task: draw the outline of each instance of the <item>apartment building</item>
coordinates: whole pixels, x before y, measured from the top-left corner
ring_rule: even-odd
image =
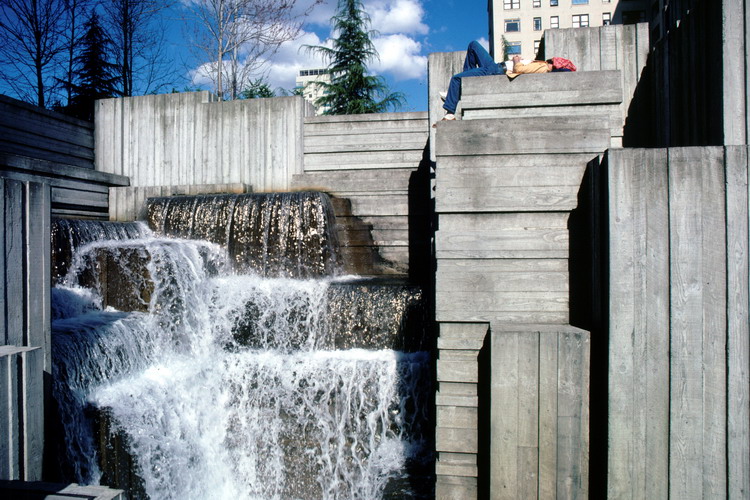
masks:
[[[328,70],[323,67],[318,69],[304,69],[300,71],[296,79],[296,87],[302,89],[302,96],[315,107],[316,115],[321,115],[326,111],[326,107],[316,106],[314,102],[324,94],[323,88],[314,83],[319,82],[331,83],[331,76]]]
[[[532,59],[536,57],[544,31],[549,29],[591,27],[613,24],[630,24],[645,21],[647,0],[488,0],[490,44],[490,52],[497,61],[503,60],[506,55],[510,57],[516,54]]]

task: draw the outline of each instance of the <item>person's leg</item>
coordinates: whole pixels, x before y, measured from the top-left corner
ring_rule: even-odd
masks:
[[[476,41],[472,41],[467,48],[467,54],[464,65],[464,71],[473,68],[490,68],[495,69],[497,65],[488,52],[484,48],[483,46]]]
[[[448,113],[455,113],[456,108],[461,96],[461,79],[465,77],[480,76],[484,76],[487,71],[483,68],[474,68],[454,75],[451,79],[449,85],[446,98],[443,107]]]

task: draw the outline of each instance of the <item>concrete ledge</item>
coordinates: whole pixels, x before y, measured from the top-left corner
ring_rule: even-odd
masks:
[[[542,258],[565,259],[569,258],[568,212],[535,212],[529,213],[446,214],[441,214],[439,230],[436,235],[436,254],[439,259],[457,259]]]
[[[578,105],[611,104],[620,104],[623,100],[621,71],[606,71],[536,74],[521,75],[513,80],[504,75],[467,78],[462,81],[462,105],[465,113],[468,109],[489,108],[507,108]]]
[[[601,117],[552,117],[548,119],[528,118],[485,120],[464,120],[439,122],[437,128],[437,139],[436,152],[437,156],[470,156],[500,154],[579,153],[585,152],[600,153],[610,147],[611,139],[609,119]]]

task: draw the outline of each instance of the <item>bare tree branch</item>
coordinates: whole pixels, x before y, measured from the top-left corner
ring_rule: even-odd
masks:
[[[236,99],[257,73],[283,42],[295,39],[300,33],[304,17],[323,0],[316,0],[301,14],[295,10],[297,0],[194,0],[187,5],[194,23],[194,31],[191,37],[193,47],[215,87],[216,94],[223,98]]]
[[[64,7],[59,0],[0,0],[0,63],[4,69],[0,75],[8,86],[22,99],[44,107],[56,86],[55,74],[61,53],[65,48],[64,39],[61,35],[65,22]]]

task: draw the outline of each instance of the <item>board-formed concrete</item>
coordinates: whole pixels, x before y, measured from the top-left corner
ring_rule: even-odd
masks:
[[[41,480],[44,433],[45,380],[51,380],[50,295],[51,282],[50,221],[51,202],[49,186],[40,183],[24,182],[0,178],[0,191],[4,200],[0,207],[0,219],[3,230],[0,236],[0,280],[2,287],[0,294],[0,310],[3,314],[0,324],[0,399],[0,451],[4,457],[0,466],[0,479]]]
[[[589,194],[581,188],[587,172],[598,165],[599,155],[622,140],[624,118],[621,70],[519,76],[512,82],[504,75],[464,79],[460,120],[436,124],[435,204],[437,217],[435,240],[435,313],[438,324],[437,461],[437,499],[502,498],[587,498],[589,485],[588,466],[590,332],[571,327],[571,257],[577,247],[571,244],[572,214]],[[439,67],[448,67],[451,57]]]
[[[346,231],[340,242],[344,259],[349,259],[355,264],[352,269],[378,274],[408,274],[410,270],[410,245],[414,245],[420,221],[427,226],[429,187],[425,172],[428,167],[425,160],[429,126],[426,113],[384,113],[362,115],[306,117],[304,127],[304,173],[293,175],[291,187],[295,189],[315,189],[349,201],[334,204],[338,211],[337,218],[346,226],[356,226],[363,237],[351,239],[351,231]],[[375,265],[362,267],[358,263],[370,261]]]
[[[160,186],[198,184],[248,184],[257,191],[288,190],[293,174],[302,172],[302,157],[303,117],[312,112],[310,106],[300,96],[218,102],[208,91],[101,100],[97,102],[96,126],[96,170],[128,176],[132,186]]]
[[[605,299],[608,303],[609,375],[608,497],[614,498],[745,498],[750,490],[750,324],[748,320],[749,259],[748,254],[748,156],[747,146],[655,149],[628,149],[608,151],[602,173],[611,203],[603,209],[608,230],[607,253],[610,280]]]

